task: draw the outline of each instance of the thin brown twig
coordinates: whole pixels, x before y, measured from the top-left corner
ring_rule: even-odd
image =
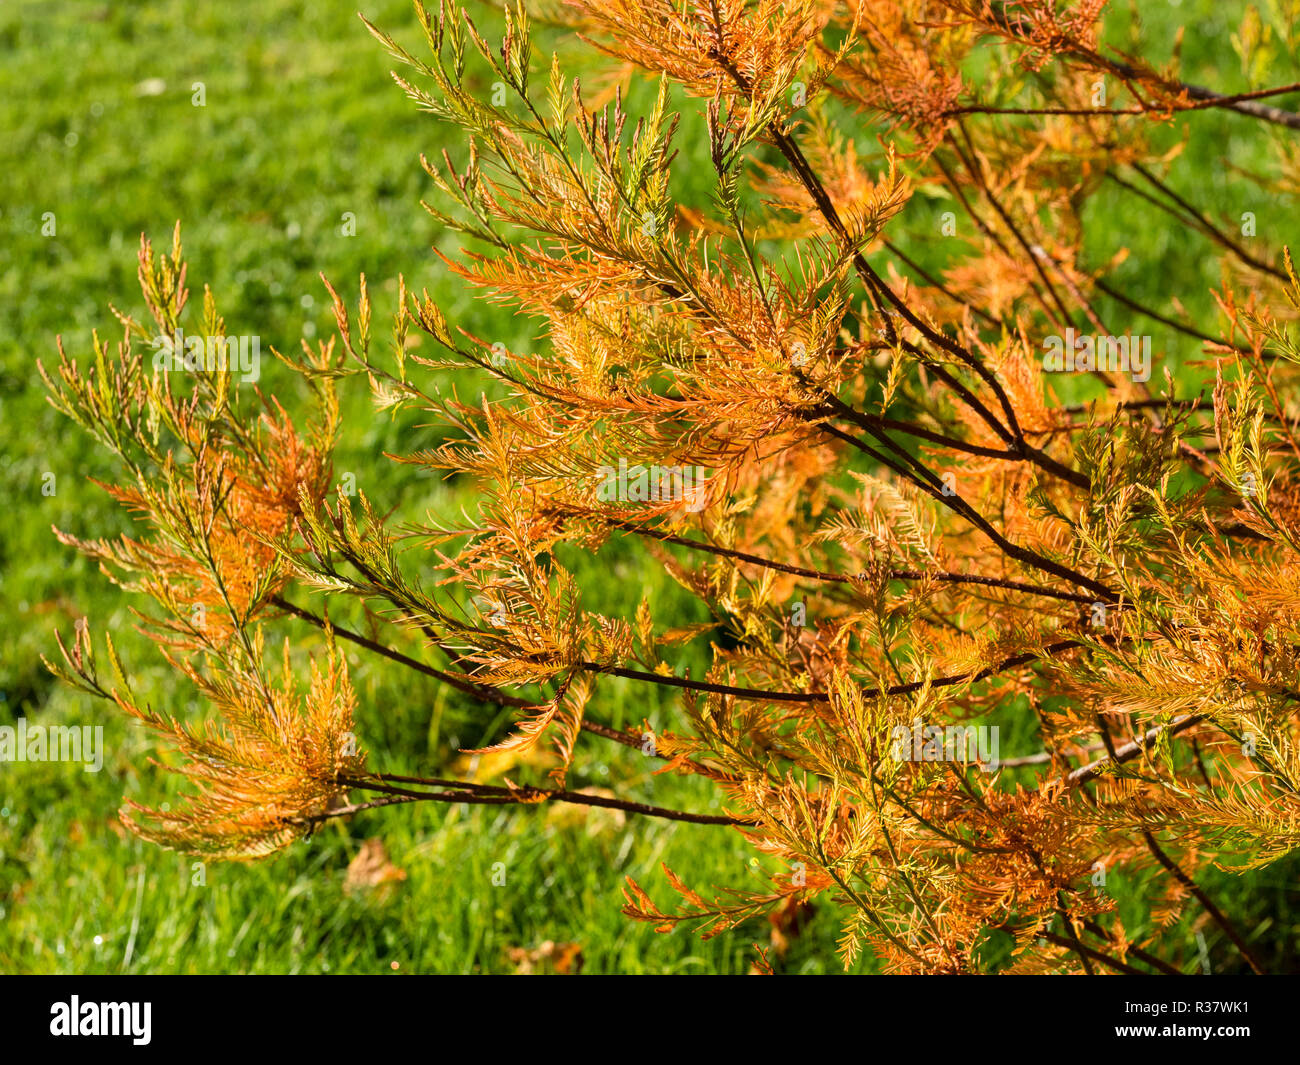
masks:
[[[1256,975],[1265,975],[1265,970],[1238,930],[1191,877],[1161,848],[1152,833],[1144,827],[1142,834],[1149,849],[1161,866],[1195,897],[1212,919],[1225,933]]]
[[[753,820],[720,815],[699,814],[588,793],[523,785],[503,791],[495,787],[464,782],[453,782],[454,790],[427,791],[382,784],[382,777],[340,777],[338,783],[341,787],[376,792],[407,801],[429,801],[478,805],[538,805],[549,802],[613,809],[627,813],[689,823],[738,827],[753,827],[759,823]],[[328,811],[311,820],[337,816],[336,812]],[[437,781],[429,780],[430,786],[437,786]]]

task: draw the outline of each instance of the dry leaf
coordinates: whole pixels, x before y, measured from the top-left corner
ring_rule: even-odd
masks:
[[[577,943],[556,943],[547,939],[534,949],[515,947],[507,948],[507,957],[516,968],[516,975],[578,975],[583,964],[582,947]]]
[[[366,841],[348,866],[344,884],[345,893],[356,895],[372,892],[374,897],[381,901],[388,901],[395,893],[397,884],[406,879],[406,872],[392,863],[381,839],[372,837]]]
[[[547,812],[547,822],[561,829],[570,829],[585,826],[586,834],[593,837],[604,832],[620,829],[626,824],[626,815],[623,810],[565,803],[553,805]],[[613,799],[617,797],[614,792],[605,788],[587,787],[578,790],[578,794],[597,796]]]

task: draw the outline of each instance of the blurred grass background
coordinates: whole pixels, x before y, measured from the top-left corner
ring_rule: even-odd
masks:
[[[260,864],[194,864],[123,834],[115,814],[124,795],[158,803],[173,785],[148,762],[150,738],[86,696],[56,686],[39,661],[82,615],[114,636],[144,695],[179,716],[203,713],[134,628],[128,598],[51,535],[51,525],[95,538],[127,531],[130,522],[89,478],[113,479],[113,466],[45,403],[35,360],[54,361],[54,334],[83,359],[94,327],[114,337],[108,303],[141,316],[134,257],[142,231],[164,246],[181,219],[193,300],[209,282],[232,334],[259,334],[264,352],[328,335],[333,322],[318,271],[348,295],[364,271],[376,297],[376,335],[383,337],[398,273],[436,297],[452,322],[520,351],[537,342],[535,326],[471,297],[430,250],[458,247],[417,204],[436,193],[417,159],[459,142],[405,99],[386,75],[391,64],[346,5],[263,0],[199,6],[164,0],[143,4],[8,0],[0,19],[0,466],[10,503],[0,548],[0,723],[102,724],[107,755],[100,774],[65,764],[0,764],[0,972],[510,972],[546,942],[578,944],[585,972],[745,972],[770,931],[761,921],[705,942],[683,930],[664,936],[620,916],[622,878],[630,874],[668,904],[661,860],[695,884],[761,885],[757,859],[735,834],[703,827],[539,810],[414,806],[362,815]],[[504,715],[347,647],[361,704],[359,733],[375,764],[395,773],[431,773],[457,762],[457,751],[501,738]],[[1086,248],[1095,266],[1126,246],[1132,253],[1118,275],[1126,292],[1167,312],[1171,290],[1203,328],[1215,323],[1207,290],[1220,279],[1208,242],[1145,205],[1109,188],[1089,208]],[[1174,184],[1221,220],[1256,212],[1260,239],[1275,247],[1295,205],[1265,194],[1242,173],[1269,171],[1282,130],[1207,110],[1174,168]],[[374,414],[365,388],[346,391],[349,430],[335,468],[400,516],[452,515],[467,501],[457,488],[382,459],[438,442],[419,416]],[[1285,46],[1261,69],[1250,69],[1229,43],[1245,5],[1189,0],[1143,7],[1148,58],[1167,60],[1182,26],[1183,78],[1227,91],[1297,79]],[[1295,862],[1247,878],[1201,874],[1223,908],[1240,917],[1278,969],[1295,968]],[[691,622],[701,610],[629,544],[613,543],[579,575],[596,576],[592,608],[629,615],[641,593]],[[650,777],[640,756],[583,739],[591,754],[571,786],[618,787],[634,799],[703,810],[711,796],[697,781]],[[779,965],[786,972],[838,972],[835,913],[821,905]],[[674,708],[660,693],[604,680],[599,706],[606,723],[670,725]],[[378,835],[407,878],[388,892],[345,892],[344,873],[366,839]],[[1201,385],[1196,344],[1103,303],[1103,318],[1156,336],[1156,350],[1192,393]],[[928,266],[943,262],[936,220],[944,202],[919,195],[898,225],[909,251]],[[374,0],[364,13],[414,49],[419,35],[406,0]],[[1137,933],[1150,900],[1142,881],[1114,872],[1108,885]],[[588,69],[591,52],[577,41],[541,37],[561,48],[570,74]],[[690,167],[681,194],[701,206],[709,196],[707,168]],[[265,357],[263,384],[293,407],[293,384]],[[1208,955],[1222,972],[1238,961],[1208,927]],[[1199,953],[1189,915],[1178,928],[1189,969]],[[315,631],[285,625],[304,654],[321,650]],[[1125,47],[1135,8],[1111,16],[1115,42]],[[682,153],[703,145],[695,119],[683,126]],[[191,102],[201,82],[206,106]]]

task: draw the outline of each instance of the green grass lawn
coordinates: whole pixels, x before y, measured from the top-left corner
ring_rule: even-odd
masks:
[[[126,531],[130,522],[89,478],[113,479],[108,459],[45,403],[35,361],[54,362],[54,334],[84,359],[93,327],[114,335],[108,303],[142,315],[134,264],[141,232],[163,245],[181,219],[194,299],[209,282],[233,334],[255,334],[283,351],[333,328],[319,271],[348,293],[364,271],[383,313],[392,310],[399,271],[413,289],[428,287],[452,321],[518,350],[536,342],[536,326],[471,297],[430,249],[458,247],[418,205],[436,193],[417,160],[448,143],[446,130],[416,111],[388,79],[389,61],[346,5],[263,0],[200,6],[167,0],[138,5],[12,0],[0,9],[0,446],[8,516],[0,548],[0,723],[102,724],[107,754],[99,774],[65,764],[0,764],[0,972],[513,972],[510,948],[535,949],[545,941],[580,944],[586,972],[745,972],[768,931],[761,922],[704,942],[684,930],[664,936],[620,916],[622,879],[631,874],[665,901],[662,861],[695,885],[760,883],[758,860],[737,835],[713,828],[562,813],[422,805],[360,815],[263,864],[208,864],[143,844],[119,828],[116,811],[124,795],[159,803],[173,785],[149,763],[150,737],[88,697],[56,685],[39,660],[85,614],[96,632],[110,631],[148,699],[181,717],[203,711],[134,628],[129,601],[88,563],[53,539],[51,525],[94,538]],[[501,713],[348,647],[361,705],[358,730],[374,761],[393,773],[433,773],[504,731]],[[1204,328],[1214,323],[1208,289],[1220,279],[1208,242],[1116,189],[1092,205],[1087,250],[1097,265],[1129,247],[1120,277],[1133,298],[1165,307],[1173,275],[1185,306]],[[1294,218],[1294,202],[1266,198],[1241,172],[1266,169],[1278,130],[1210,110],[1175,168],[1175,184],[1223,220],[1256,212],[1260,238],[1275,243]],[[346,394],[350,428],[335,467],[400,516],[454,515],[466,501],[456,488],[381,459],[438,442],[419,416],[375,414],[360,384]],[[1154,58],[1166,58],[1183,23],[1183,78],[1232,92],[1248,85],[1228,41],[1237,5],[1187,0],[1142,11]],[[1220,904],[1268,943],[1278,966],[1295,967],[1294,861],[1250,879],[1203,873]],[[620,785],[635,799],[699,811],[712,800],[702,782],[652,776],[636,752],[595,747],[571,787]],[[613,573],[592,607],[629,614],[642,594],[680,609],[682,623],[703,619],[698,606],[632,548],[617,544],[579,574]],[[349,862],[367,838],[379,836],[406,877],[389,896],[347,894],[342,883]],[[602,684],[601,719],[613,725],[674,722],[672,699],[619,681]],[[823,905],[783,962],[785,972],[837,972],[835,913]],[[1196,343],[1134,320],[1126,331],[1151,333],[1182,384],[1197,389]],[[414,47],[418,33],[406,0],[373,0],[365,14]],[[1139,921],[1147,896],[1119,873],[1111,879],[1127,920]],[[296,384],[272,364],[262,382],[293,405]],[[321,651],[319,635],[284,623],[303,655]],[[1229,969],[1236,959],[1207,928],[1210,958]],[[1280,58],[1265,81],[1297,80],[1293,63]],[[941,249],[919,241],[911,251],[924,262],[941,262]],[[1125,321],[1126,310],[1102,305],[1107,321]],[[1188,964],[1199,949],[1185,918]],[[944,208],[919,196],[910,213]],[[564,54],[584,63],[582,47],[567,41]],[[682,189],[703,203],[708,185]],[[1121,41],[1128,14],[1113,20]]]

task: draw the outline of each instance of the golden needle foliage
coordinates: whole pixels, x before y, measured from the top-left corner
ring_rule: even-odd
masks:
[[[150,333],[127,318],[116,350],[98,341],[88,370],[64,357],[50,382],[55,402],[122,458],[128,479],[112,491],[145,522],[149,536],[110,544],[64,537],[159,605],[154,632],[220,717],[202,730],[136,705],[116,659],[114,691],[101,684],[84,630],[60,670],[166,734],[180,749],[197,795],[181,814],[127,810],[130,826],[167,845],[235,856],[258,855],[347,810],[352,791],[390,801],[577,802],[730,825],[779,868],[767,890],[708,892],[669,875],[683,902],[667,909],[629,882],[627,913],[667,928],[686,922],[715,931],[819,897],[843,909],[845,959],[869,947],[891,972],[976,972],[990,935],[1013,937],[1012,972],[1169,970],[1158,941],[1133,943],[1097,877],[1118,865],[1164,877],[1158,924],[1195,900],[1255,966],[1250,947],[1194,882],[1198,866],[1257,867],[1299,846],[1300,451],[1294,406],[1300,285],[1284,249],[1240,240],[1169,188],[1150,131],[1175,122],[1194,138],[1201,110],[1230,110],[1244,127],[1300,124],[1260,92],[1227,98],[1101,43],[1104,2],[940,0],[781,1],[574,0],[544,18],[658,82],[635,111],[619,89],[599,103],[536,49],[525,8],[509,8],[498,48],[454,0],[415,9],[425,40],[418,54],[366,23],[399,65],[396,82],[422,108],[466,133],[459,159],[424,160],[441,196],[428,210],[467,238],[466,255],[448,263],[469,284],[539,323],[546,341],[529,354],[480,340],[402,284],[391,355],[372,350],[367,286],[353,307],[332,289],[339,336],[286,361],[316,389],[317,415],[301,435],[285,411],[219,370],[193,373],[184,396],[139,353]],[[560,756],[553,787],[387,778],[366,772],[351,737],[352,693],[339,655],[314,668],[308,691],[264,675],[260,623],[276,611],[337,631],[299,602],[310,592],[365,600],[392,622],[383,641],[347,636],[519,715],[505,750],[551,744]],[[1095,308],[1118,261],[1090,264],[1081,246],[1084,205],[1108,177],[1160,204],[1222,251],[1221,324],[1213,336],[1117,293],[1129,316],[1106,324]],[[328,493],[339,379],[365,377],[381,408],[418,407],[445,427],[450,442],[399,461],[468,478],[481,500],[469,524],[390,529],[378,504]],[[1127,366],[1084,364],[1101,398],[1067,407],[1040,355],[1047,337],[1137,333],[1139,320],[1199,343],[1214,385],[1203,398],[1158,371],[1149,382]],[[621,742],[720,789],[726,815],[697,815],[564,790],[565,768],[602,742]],[[661,614],[632,586],[624,617],[593,612],[566,556],[602,553],[613,540],[641,545],[700,601],[704,624]],[[602,723],[602,687],[612,675],[680,694],[678,726],[650,739]],[[905,250],[916,190],[943,193],[963,223],[940,273],[922,271]],[[142,245],[141,280],[156,326],[169,336],[186,308],[179,234],[170,258]],[[933,737],[1005,724],[1016,714],[1034,719],[1040,746],[983,766]],[[681,168],[707,166],[717,179],[711,202],[681,202]],[[468,404],[437,389],[450,368],[473,387],[491,374],[496,396]],[[707,675],[682,676],[680,647],[708,645]],[[448,660],[437,670],[397,649],[414,638]],[[679,119],[694,108],[706,143],[682,144]],[[1277,187],[1295,186],[1296,155],[1282,153]],[[225,335],[208,294],[201,329]],[[415,329],[437,342],[434,357],[407,343]],[[411,575],[438,566],[434,592]],[[485,102],[484,75],[507,99]]]

